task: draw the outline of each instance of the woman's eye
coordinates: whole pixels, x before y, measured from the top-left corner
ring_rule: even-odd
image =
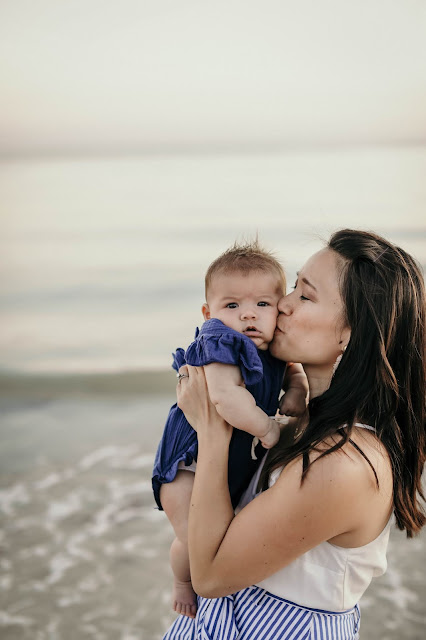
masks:
[[[303,295],[301,295],[300,294],[299,299],[303,301],[309,300],[311,299]],[[292,288],[293,290],[297,288],[298,284],[298,280],[296,280],[295,284]]]
[[[264,301],[261,301],[257,303],[257,306],[264,307],[269,306],[269,303]]]
[[[310,299],[302,295],[300,295],[299,298],[303,301],[310,300]],[[297,288],[298,282],[297,280],[295,284],[292,288],[294,291]]]
[[[237,308],[237,303],[228,303],[226,306],[226,308],[233,309]]]

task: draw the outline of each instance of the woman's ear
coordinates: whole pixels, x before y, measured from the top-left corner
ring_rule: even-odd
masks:
[[[346,349],[347,346],[350,340],[351,334],[351,330],[349,327],[345,327],[341,332],[340,341],[341,346],[342,344],[342,348]]]
[[[206,303],[204,303],[201,308],[204,319],[205,320],[209,320],[211,317],[209,309],[209,305]]]

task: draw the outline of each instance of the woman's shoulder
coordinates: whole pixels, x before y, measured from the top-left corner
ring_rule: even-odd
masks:
[[[389,484],[389,478],[392,474],[390,462],[386,449],[382,442],[378,439],[373,431],[354,429],[349,440],[336,450],[335,446],[341,442],[340,434],[331,435],[325,438],[312,448],[308,455],[299,455],[288,463],[273,470],[270,477],[270,487],[280,479],[282,484],[286,483],[284,479],[292,475],[303,479],[302,484],[306,483],[318,486],[326,486],[338,483],[340,490],[360,493],[364,490],[373,491],[377,490],[377,484]],[[308,461],[309,467],[307,472],[303,473]]]
[[[346,526],[341,533],[351,530],[358,534],[372,531],[371,540],[375,537],[389,517],[389,513],[392,508],[392,471],[388,455],[384,446],[373,432],[353,430],[351,441],[345,442],[338,450],[332,450],[339,440],[338,434],[325,438],[309,454],[309,470],[303,475],[305,466],[302,454],[283,467],[272,472],[269,485],[274,487],[280,501],[284,495],[294,494],[298,500],[307,500],[311,505],[321,504],[340,512],[340,517]]]
[[[375,475],[374,471],[381,474],[386,467],[390,467],[390,460],[386,449],[384,445],[376,435],[374,429],[367,429],[363,426],[359,425],[353,428],[349,438],[342,446],[335,451],[331,451],[341,440],[341,434],[339,433],[329,436],[320,442],[313,450],[311,456],[312,461],[317,460],[323,464],[328,463],[331,467],[339,470],[350,477],[356,475],[367,476],[370,480],[375,479]]]

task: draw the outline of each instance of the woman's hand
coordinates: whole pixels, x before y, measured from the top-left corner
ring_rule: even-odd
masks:
[[[179,374],[186,376],[180,378],[177,387],[177,404],[184,414],[189,423],[198,434],[198,438],[208,434],[213,430],[217,438],[221,432],[230,439],[232,434],[232,427],[222,419],[217,412],[209,396],[205,373],[203,367],[194,367],[189,365],[185,365],[179,369]]]
[[[233,428],[219,415],[210,399],[204,368],[185,365],[179,369],[180,378],[177,387],[177,395],[178,405],[193,428],[197,431],[198,447],[197,465],[190,504],[188,523],[188,545],[192,575],[192,561],[196,569],[194,575],[196,579],[204,574],[204,567],[213,561],[225,533],[234,517],[228,483],[228,464],[229,444]]]

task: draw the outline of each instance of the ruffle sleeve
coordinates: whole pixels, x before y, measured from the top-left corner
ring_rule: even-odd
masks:
[[[175,353],[172,354],[173,360],[172,364],[172,368],[177,372],[178,372],[180,367],[186,364],[185,355],[185,351],[181,348],[177,348]]]
[[[205,322],[193,341],[185,352],[185,359],[188,365],[201,366],[213,363],[231,364],[239,367],[244,381],[246,385],[252,385],[258,383],[263,377],[263,366],[255,345],[248,337],[231,329],[215,318]]]
[[[161,511],[162,509],[160,498],[160,489],[163,484],[172,482],[175,478],[181,461],[187,466],[197,459],[198,445],[196,433],[186,420],[182,411],[174,404],[171,408],[169,414],[161,440],[156,453],[152,477],[152,484],[155,500]]]

